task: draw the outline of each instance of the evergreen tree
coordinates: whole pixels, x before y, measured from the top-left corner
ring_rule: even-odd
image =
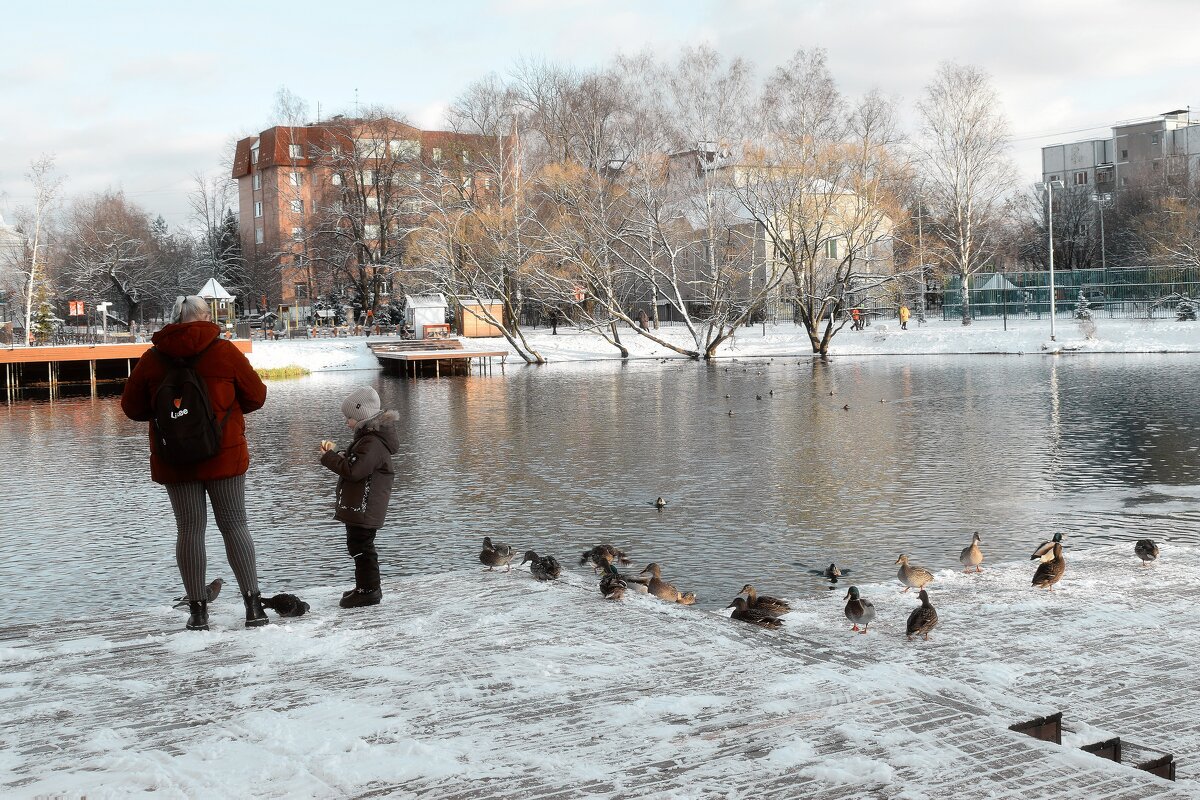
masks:
[[[1074,313],[1074,317],[1079,320],[1091,320],[1093,316],[1090,310],[1089,304],[1085,296],[1084,292],[1080,290],[1076,307]]]
[[[41,344],[45,344],[50,338],[54,330],[53,318],[54,320],[53,307],[48,298],[44,284],[39,284],[36,296],[36,307],[31,319],[31,327],[35,340]]]
[[[1196,321],[1197,317],[1195,302],[1191,300],[1188,296],[1183,295],[1176,306],[1177,321]]]

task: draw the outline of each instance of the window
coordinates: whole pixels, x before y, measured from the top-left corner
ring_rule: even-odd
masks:
[[[340,214],[344,213],[344,204],[342,200],[338,199],[332,202],[332,209],[335,213]]]
[[[375,170],[363,170],[362,177],[362,182],[364,186],[371,186],[375,184]]]
[[[470,163],[469,155],[467,150],[462,150],[460,154],[461,161],[464,165]]]
[[[420,152],[420,146],[419,141],[413,140],[392,140],[390,143],[390,150],[392,157],[400,159],[410,160],[418,157]]]
[[[294,296],[297,301],[308,299],[308,286],[304,283],[296,283],[294,286]]]
[[[1127,186],[1128,184],[1128,177],[1122,176],[1121,179],[1121,186]]]
[[[439,162],[442,157],[442,153],[441,148],[436,148],[432,148],[431,157],[434,162]]]
[[[289,158],[294,159],[302,158],[302,146],[298,144],[289,144]]]
[[[1088,173],[1085,171],[1081,171],[1074,174],[1074,184],[1078,186],[1081,185],[1088,185]]]
[[[331,184],[335,186],[341,186],[343,183],[343,179],[341,173],[334,172],[331,176]]]
[[[834,259],[838,259],[838,241],[835,239],[828,239],[825,243],[825,254],[827,258]]]
[[[407,200],[402,205],[402,211],[406,214],[417,214],[421,213],[423,204],[421,200]]]
[[[259,147],[256,143],[251,149],[250,154],[251,160],[251,164],[257,164],[259,159]]]
[[[262,201],[255,201],[254,206],[254,218],[261,218],[263,215],[263,205]]]
[[[263,244],[264,240],[264,229],[261,227],[255,227],[255,244]]]
[[[253,190],[261,190],[261,173],[255,172],[253,176]]]
[[[304,239],[303,230],[301,227],[291,227],[291,236],[294,241],[300,241]]]
[[[364,227],[364,235],[366,239],[370,241],[377,240],[379,236],[380,228],[379,224],[366,224]]]
[[[303,200],[290,200],[289,203],[290,209],[293,213],[302,214],[304,210],[304,204]]]
[[[362,138],[355,141],[356,154],[361,158],[380,158],[385,152],[384,141],[372,138]]]
[[[1159,145],[1159,134],[1152,134],[1151,139],[1151,145]]]
[[[1122,161],[1128,160],[1128,150],[1123,148],[1120,152],[1120,157]]]
[[[302,173],[295,171],[291,171],[289,174],[289,179],[290,185],[294,187],[298,187],[302,185]]]
[[[364,198],[365,206],[367,210],[378,211],[379,207],[379,197],[372,195]]]

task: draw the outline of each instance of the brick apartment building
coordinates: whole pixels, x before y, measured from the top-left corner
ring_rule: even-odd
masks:
[[[331,258],[319,249],[320,233],[359,224],[359,238],[373,243],[403,236],[396,228],[418,223],[423,210],[419,199],[397,199],[398,184],[411,186],[433,171],[471,174],[472,166],[496,150],[497,138],[444,131],[425,131],[390,118],[352,119],[339,116],[324,122],[299,126],[276,126],[236,142],[232,175],[238,182],[240,239],[245,256],[265,278],[260,295],[246,304],[269,310],[284,309],[292,323],[303,322],[312,312],[310,293],[336,288],[313,278]],[[398,268],[401,255],[390,245],[372,256]],[[385,297],[392,289],[385,280],[375,284]],[[357,214],[342,212],[357,200]],[[364,257],[340,255],[342,259]]]

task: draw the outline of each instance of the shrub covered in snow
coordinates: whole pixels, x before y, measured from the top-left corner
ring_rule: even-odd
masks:
[[[1176,305],[1176,317],[1178,321],[1196,321],[1197,317],[1195,303],[1188,296],[1183,296]]]
[[[1092,320],[1093,316],[1090,310],[1089,304],[1083,291],[1081,290],[1078,297],[1078,301],[1074,313],[1074,317],[1078,320]]]

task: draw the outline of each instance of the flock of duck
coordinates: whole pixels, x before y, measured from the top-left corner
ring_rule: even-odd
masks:
[[[601,544],[581,553],[580,566],[591,564],[593,571],[600,574],[599,591],[605,599],[620,600],[628,590],[645,593],[667,602],[689,605],[696,603],[695,593],[681,591],[663,579],[660,564],[650,563],[637,575],[621,575],[616,565],[628,565],[632,563],[623,551],[609,544]],[[901,554],[895,562],[899,567],[897,577],[905,593],[914,588],[919,590],[920,604],[909,615],[906,626],[906,637],[922,636],[926,641],[939,619],[925,587],[935,579],[931,571],[909,563],[908,554]],[[779,628],[791,607],[785,600],[757,593],[753,585],[745,584],[727,608],[732,609],[731,619],[770,629]],[[1038,561],[1032,580],[1032,587],[1050,590],[1064,577],[1066,569],[1061,532],[1036,548],[1029,560]],[[862,596],[858,587],[850,586],[844,598],[846,602],[844,613],[853,630],[865,634],[876,615],[873,603]],[[508,545],[485,537],[479,559],[490,571],[501,566],[508,570],[517,552]],[[529,563],[531,576],[543,582],[560,577],[562,566],[553,556],[541,556],[529,549],[520,564]],[[961,551],[959,559],[966,573],[979,573],[984,559],[979,532],[975,532],[969,545]],[[1134,551],[1145,566],[1159,557],[1159,547],[1152,539],[1142,539],[1135,542]],[[818,573],[836,582],[843,572],[831,563],[827,569]],[[655,504],[661,509],[665,503],[659,497]]]

